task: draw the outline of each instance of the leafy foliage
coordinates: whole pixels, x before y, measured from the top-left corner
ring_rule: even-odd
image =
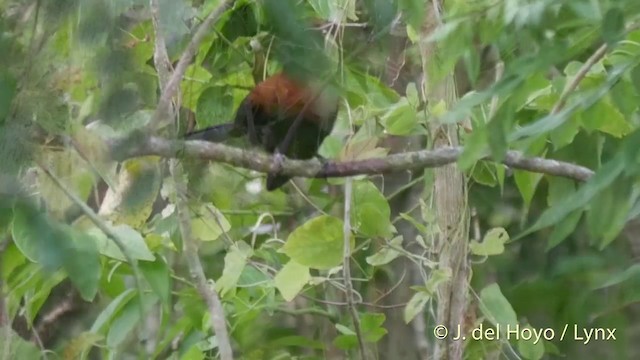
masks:
[[[255,82],[282,69],[301,78],[312,75],[331,83],[344,100],[335,129],[321,147],[320,156],[341,160],[363,160],[405,150],[414,137],[436,138],[432,124],[459,124],[463,152],[458,162],[469,183],[468,206],[475,210],[469,249],[476,298],[472,299],[465,330],[508,324],[532,331],[548,327],[558,333],[566,323],[589,328],[617,328],[620,341],[591,344],[588,349],[575,342],[470,339],[465,342],[467,359],[482,359],[503,352],[534,360],[545,356],[635,358],[638,291],[638,218],[640,214],[640,4],[637,0],[599,1],[504,0],[446,1],[440,25],[426,24],[433,15],[432,2],[409,0],[369,0],[238,1],[227,10],[200,46],[180,85],[179,129],[226,123]],[[160,94],[153,60],[155,36],[148,1],[12,1],[0,3],[0,268],[0,352],[12,358],[37,358],[44,348],[63,358],[215,358],[220,339],[213,333],[209,308],[189,276],[175,204],[178,189],[166,172],[164,159],[146,157],[115,164],[100,143],[106,138],[124,136],[144,128],[152,118]],[[439,214],[431,208],[433,175],[430,169],[397,185],[383,176],[354,176],[350,213],[344,214],[343,179],[306,179],[286,191],[264,192],[261,175],[243,169],[182,158],[188,173],[188,212],[209,284],[221,297],[235,353],[244,358],[321,358],[331,351],[355,357],[361,340],[381,358],[391,358],[393,346],[419,352],[415,339],[421,336],[432,345],[433,310],[438,306],[438,290],[450,283],[453,273],[438,260]],[[172,62],[180,57],[199,24],[220,1],[161,1],[160,24]],[[585,183],[522,170],[508,169],[500,163],[509,151],[586,166],[596,173]],[[426,103],[425,96],[455,73],[460,98],[453,103]],[[357,318],[349,311],[343,274],[345,241],[351,247],[352,286]],[[109,232],[96,225],[77,201],[92,208]],[[423,50],[433,45],[438,55],[433,59],[423,59]],[[415,208],[406,209],[397,203],[418,196]],[[427,327],[418,337],[401,335],[419,330],[426,321]],[[37,347],[30,340],[34,332],[42,338]],[[352,225],[345,240],[345,214]],[[416,184],[425,186],[423,192],[408,191]],[[402,50],[402,65],[392,62]]]

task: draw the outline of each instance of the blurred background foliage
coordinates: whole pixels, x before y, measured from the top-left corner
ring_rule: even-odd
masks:
[[[354,159],[383,155],[390,150],[381,138],[429,137],[429,122],[460,123],[465,149],[459,163],[467,175],[472,245],[471,324],[514,323],[561,332],[565,324],[582,328],[616,328],[616,341],[481,341],[467,341],[465,358],[638,358],[640,333],[640,200],[640,1],[631,0],[446,0],[441,24],[424,36],[433,3],[421,0],[237,0],[203,41],[181,84],[180,131],[231,121],[237,106],[257,81],[282,69],[301,77],[312,75],[330,79],[344,100],[334,132],[325,140],[320,153],[325,158]],[[11,358],[59,357],[64,358],[148,358],[199,359],[215,357],[217,345],[205,306],[188,277],[172,199],[175,191],[161,159],[145,158],[114,164],[99,144],[101,138],[124,135],[149,123],[159,97],[153,54],[154,34],[147,0],[8,0],[0,2],[0,215],[1,264],[0,323],[2,330],[0,352]],[[214,279],[223,301],[235,352],[246,359],[355,358],[356,338],[343,298],[340,266],[342,253],[342,179],[303,179],[286,191],[264,192],[261,173],[184,158],[188,171],[190,212],[208,277]],[[354,285],[366,305],[359,307],[364,338],[381,359],[423,359],[420,341],[432,342],[434,291],[447,276],[438,271],[431,245],[437,229],[428,205],[433,177],[430,170],[411,181],[425,185],[418,219],[389,204],[398,193],[379,190],[379,177],[354,178]],[[219,2],[214,0],[160,0],[161,22],[172,62],[178,60],[198,25]],[[510,150],[587,166],[597,173],[588,183],[516,170],[482,159],[487,153],[499,160]],[[137,260],[143,284],[134,283],[134,269],[121,251],[89,220],[61,188],[65,188],[92,207],[126,243],[126,252]],[[451,106],[424,102],[429,90],[454,73],[460,100]],[[389,265],[402,259],[420,278],[409,281]],[[409,293],[401,303],[388,303],[384,295],[404,287]],[[415,227],[419,236],[403,239],[396,230],[401,222]],[[420,45],[437,43],[437,57],[421,59]],[[416,336],[391,343],[388,338],[405,326]],[[401,52],[401,65],[390,71],[390,57]],[[390,289],[378,284],[381,277],[399,286]],[[578,78],[576,89],[563,91]],[[427,330],[414,325],[419,318]]]

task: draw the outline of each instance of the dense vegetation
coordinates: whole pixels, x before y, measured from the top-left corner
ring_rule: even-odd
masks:
[[[311,0],[174,0],[5,0],[0,5],[0,359],[62,358],[175,359],[232,358],[259,359],[348,359],[639,358],[640,268],[636,262],[640,252],[640,5],[637,0]],[[264,175],[274,160],[240,139],[213,145],[175,140],[186,131],[231,121],[238,105],[258,81],[282,69],[299,74],[310,73],[332,85],[341,99],[337,123],[319,150],[333,177],[300,177],[273,193],[264,190]],[[282,168],[290,175],[307,175],[319,162],[293,163],[285,159]],[[583,329],[602,329],[599,339],[586,340]],[[448,326],[448,339],[436,339],[438,324]],[[522,337],[507,336],[506,327],[520,326]],[[474,331],[498,326],[498,338]],[[458,324],[466,341],[450,342]]]

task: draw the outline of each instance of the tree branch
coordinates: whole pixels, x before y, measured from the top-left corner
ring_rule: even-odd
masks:
[[[233,360],[233,352],[229,335],[226,326],[226,320],[222,303],[219,296],[214,287],[215,283],[210,284],[207,280],[198,252],[198,246],[193,236],[189,210],[186,198],[187,194],[187,184],[183,176],[184,172],[177,159],[172,159],[168,164],[175,188],[174,199],[179,228],[183,243],[184,253],[191,276],[195,283],[197,290],[205,301],[211,320],[211,325],[217,338],[219,355],[222,360]],[[159,19],[160,11],[158,0],[151,0],[152,17],[156,38],[154,53],[154,63],[158,72],[159,83],[163,91],[150,126],[157,126],[158,120],[170,114],[171,102],[178,90],[180,82],[188,65],[211,25],[216,21],[233,1],[224,1],[213,11],[209,15],[199,28],[181,57],[173,73],[169,72],[170,64]]]
[[[360,175],[371,175],[427,168],[435,168],[456,162],[464,150],[462,146],[443,147],[436,149],[393,154],[385,157],[342,162],[330,161],[285,159],[279,167],[275,167],[273,157],[262,152],[242,149],[221,144],[202,141],[174,141],[156,137],[149,137],[139,134],[132,137],[108,140],[108,144],[115,159],[119,161],[136,157],[153,155],[168,158],[188,157],[216,161],[264,173],[275,173],[291,176],[313,178],[342,177]],[[520,151],[508,151],[502,163],[516,169],[563,177],[582,182],[586,181],[595,173],[588,168],[570,163],[537,157],[526,157]],[[486,160],[491,160],[487,155]]]
[[[151,122],[151,126],[157,126],[158,120],[163,118],[169,113],[171,101],[178,91],[180,83],[191,61],[194,57],[198,49],[208,32],[211,26],[217,22],[217,21],[227,9],[232,6],[235,0],[225,0],[212,11],[198,28],[179,60],[171,76],[162,87],[162,94],[155,111]]]

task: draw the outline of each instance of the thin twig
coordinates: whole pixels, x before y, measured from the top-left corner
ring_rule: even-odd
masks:
[[[344,217],[343,236],[344,240],[343,249],[343,273],[346,298],[348,306],[348,309],[352,317],[355,332],[358,342],[360,357],[362,360],[366,359],[366,351],[360,326],[360,322],[353,296],[353,290],[350,267],[351,253],[351,215],[352,187],[353,182],[352,178],[347,178],[345,182],[344,207]]]
[[[603,58],[609,48],[608,44],[605,43],[597,49],[595,53],[587,60],[576,74],[572,81],[566,85],[561,94],[559,99],[555,104],[551,111],[551,114],[556,114],[564,108],[569,97],[575,90],[578,86],[580,82],[584,79],[588,72],[599,60]]]
[[[563,90],[558,100],[555,104],[551,111],[551,114],[556,114],[564,108],[569,97],[577,88],[580,83],[586,76],[591,68],[606,55],[607,52],[610,48],[609,44],[604,43],[592,54],[575,75],[571,82],[568,83]],[[638,22],[634,22],[627,25],[625,29],[626,33],[636,30],[640,25]]]

